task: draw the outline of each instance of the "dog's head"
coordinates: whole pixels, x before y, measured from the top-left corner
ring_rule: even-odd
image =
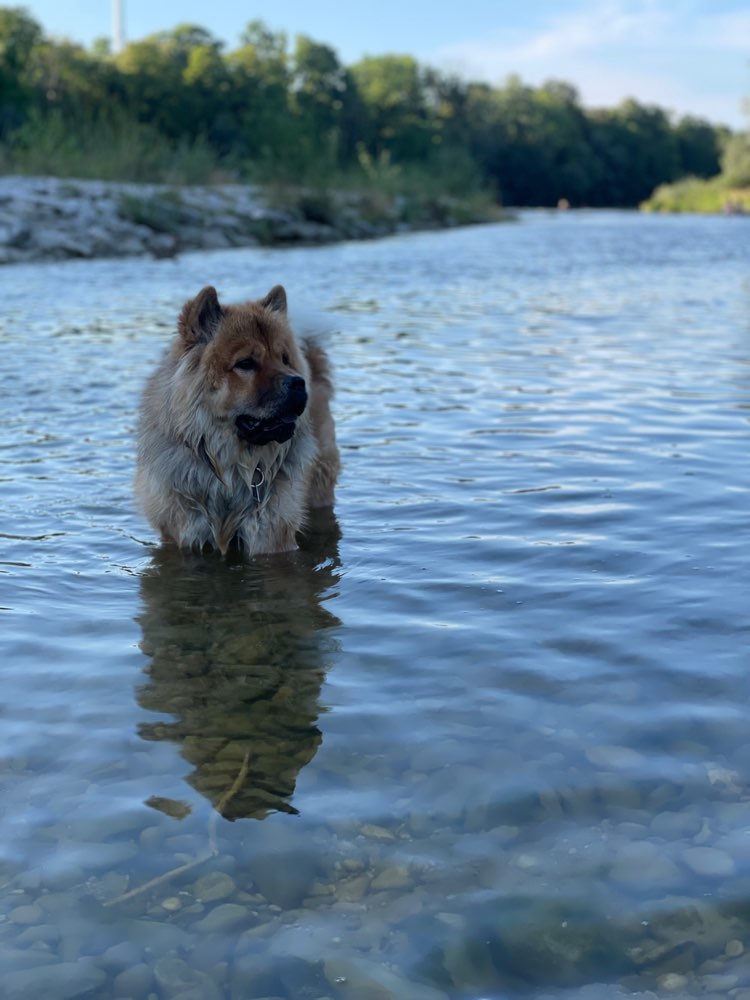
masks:
[[[253,446],[288,441],[294,434],[296,423],[306,408],[308,368],[306,361],[295,340],[287,319],[287,298],[283,286],[277,285],[262,299],[241,305],[220,305],[215,288],[207,286],[183,307],[178,324],[180,348],[191,371],[200,377],[202,404],[208,407],[215,419],[233,426],[240,437]]]

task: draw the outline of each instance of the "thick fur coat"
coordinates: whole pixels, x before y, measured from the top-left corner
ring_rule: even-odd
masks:
[[[239,305],[220,305],[215,289],[209,285],[185,305],[178,320],[178,332],[144,390],[139,419],[136,494],[147,516],[164,541],[187,548],[225,552],[237,548],[249,555],[294,549],[308,509],[332,505],[339,461],[331,410],[332,384],[326,352],[313,340],[296,340],[288,321],[286,293],[276,285],[265,298]]]

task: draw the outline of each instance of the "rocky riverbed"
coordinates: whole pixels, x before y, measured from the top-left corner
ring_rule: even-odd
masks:
[[[388,196],[380,192],[338,192],[289,189],[272,190],[244,184],[182,187],[40,177],[5,176],[0,178],[0,265],[30,261],[142,255],[169,257],[188,250],[213,249],[253,245],[318,244],[347,239],[366,239],[414,229],[437,228],[497,220],[498,214],[449,197]]]

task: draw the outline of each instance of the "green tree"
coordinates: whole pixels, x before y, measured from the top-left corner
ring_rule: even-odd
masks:
[[[365,116],[363,121],[362,138],[370,153],[377,159],[387,153],[396,161],[423,162],[428,156],[432,145],[429,118],[425,101],[423,74],[416,60],[409,55],[387,55],[375,57],[365,57],[350,68],[362,103]]]
[[[22,123],[34,100],[34,89],[28,73],[31,56],[36,47],[40,45],[44,37],[41,26],[22,8],[0,8],[0,137]]]
[[[238,158],[267,163],[277,161],[286,164],[287,160],[296,165],[298,157],[289,97],[290,75],[286,35],[282,32],[274,32],[261,21],[255,19],[247,25],[241,36],[241,46],[229,54],[226,60],[231,79],[230,100],[233,117],[236,124],[235,150]]]
[[[706,121],[692,116],[685,116],[680,119],[674,128],[674,132],[677,143],[681,175],[709,178],[720,171],[721,131]]]
[[[638,205],[660,184],[675,180],[681,173],[678,143],[666,112],[656,106],[644,106],[630,98],[613,110],[591,112],[591,149],[599,164],[600,181],[592,199],[593,205],[617,205],[629,207]]]

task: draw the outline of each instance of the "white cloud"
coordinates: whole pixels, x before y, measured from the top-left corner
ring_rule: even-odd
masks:
[[[521,38],[515,30],[512,36],[501,27],[490,38],[461,40],[434,53],[432,62],[463,76],[486,79],[497,84],[513,72],[532,85],[554,77],[576,84],[584,103],[590,106],[609,106],[631,96],[646,103],[654,103],[682,114],[691,113],[739,127],[746,125],[740,111],[741,98],[750,88],[750,74],[747,70],[747,40],[750,36],[750,12],[695,15],[693,0],[591,0],[565,15],[555,15],[537,33]]]

